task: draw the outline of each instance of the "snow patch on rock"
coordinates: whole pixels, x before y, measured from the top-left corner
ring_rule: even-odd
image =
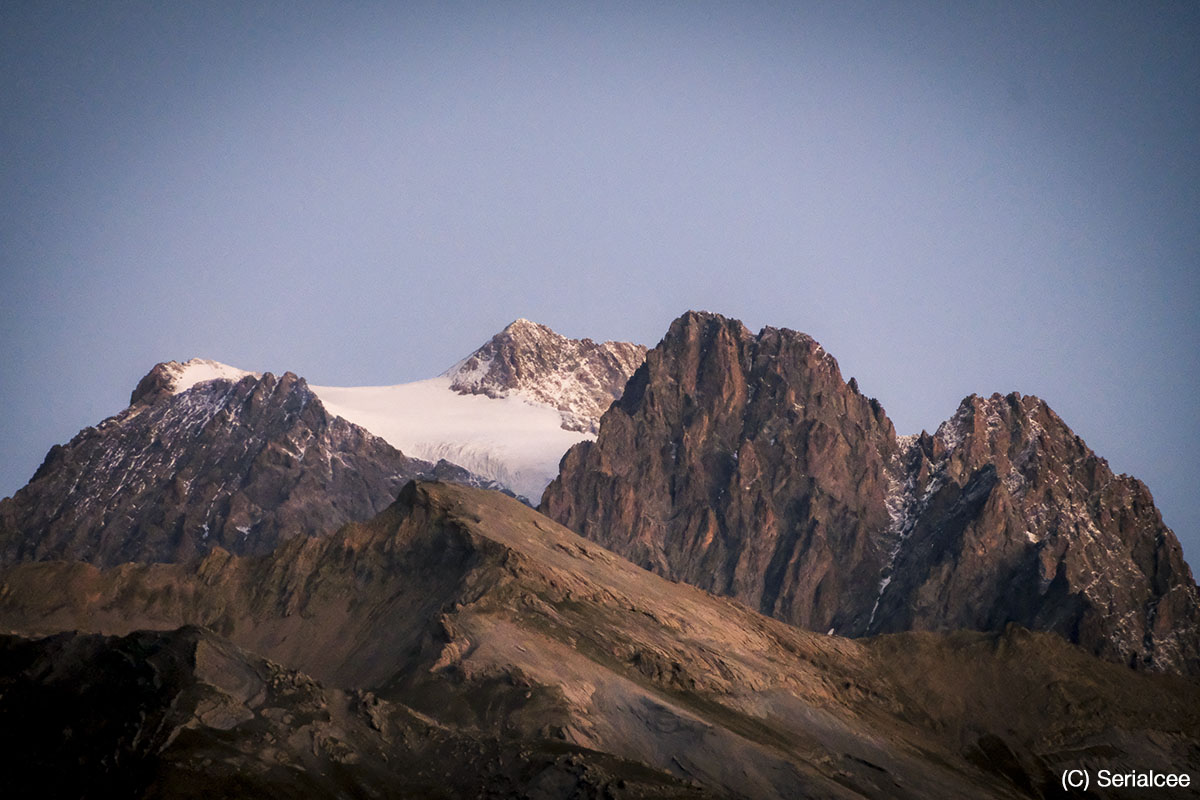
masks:
[[[181,363],[169,362],[166,367],[171,377],[169,391],[173,394],[180,394],[201,383],[219,379],[229,380],[235,383],[247,376],[262,378],[261,373],[254,373],[212,360],[195,358]]]
[[[628,378],[644,359],[646,348],[625,342],[594,342],[589,339],[570,339],[545,326],[519,318],[474,352],[442,374],[454,391],[463,394],[485,395],[494,399],[516,397],[531,403],[552,407],[559,412],[561,428],[579,432],[596,433],[601,416],[621,393]]]

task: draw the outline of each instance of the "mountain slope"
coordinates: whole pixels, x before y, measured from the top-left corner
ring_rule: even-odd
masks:
[[[331,412],[363,427],[411,456],[432,461],[445,459],[496,482],[535,502],[557,472],[558,462],[569,447],[594,433],[601,414],[618,397],[629,375],[640,364],[646,348],[628,343],[567,339],[548,328],[522,319],[514,322],[441,376],[407,384],[373,387],[312,387]]]
[[[661,574],[740,599],[767,614],[810,629],[853,635],[911,629],[1002,629],[1011,622],[1057,633],[1106,658],[1151,669],[1200,671],[1200,597],[1173,533],[1163,525],[1144,486],[1127,476],[1116,476],[1037,398],[969,398],[937,435],[899,438],[879,404],[842,379],[835,360],[804,333],[766,328],[755,336],[733,319],[691,312],[678,319],[631,379],[621,400],[605,413],[596,442],[580,443],[563,458],[561,474],[544,493],[541,509],[563,524]]]
[[[1113,767],[1200,769],[1200,695],[1192,681],[1170,676],[1141,675],[1097,660],[1056,637],[1011,628],[999,634],[906,634],[856,641],[808,633],[688,586],[666,582],[495,492],[425,482],[406,487],[396,504],[367,524],[350,524],[333,536],[290,540],[268,556],[245,558],[214,551],[198,570],[180,564],[130,565],[103,571],[89,565],[46,562],[15,565],[0,575],[0,626],[26,635],[72,629],[124,634],[137,627],[173,628],[185,623],[204,624],[242,646],[338,687],[374,687],[383,699],[404,704],[463,735],[529,743],[557,740],[669,772],[725,797],[1019,797],[1050,791],[1060,768],[1089,758]]]
[[[516,745],[490,737],[458,734],[407,708],[368,693],[324,688],[307,676],[257,657],[202,629],[185,628],[167,633],[136,633],[122,639],[65,634],[36,642],[0,636],[0,764],[9,796],[164,798],[321,797],[393,797],[545,796],[560,788],[599,798],[704,797],[703,793],[663,774],[612,757],[553,742]]]
[[[917,437],[904,456],[906,471],[890,564],[870,632],[956,628],[995,629],[1010,621],[1057,633],[1108,659],[1138,667],[1200,670],[1200,600],[1177,538],[1164,524],[1144,483],[1125,475],[1116,475],[1042,400],[1017,394],[968,397],[934,436]]]
[[[139,383],[126,410],[77,435],[67,446],[54,446],[28,485],[0,503],[0,557],[5,561],[67,557],[110,566],[128,560],[173,561],[195,558],[215,546],[237,553],[264,553],[289,537],[321,534],[351,520],[368,518],[387,506],[407,479],[431,469],[433,465],[410,459],[377,437],[328,413],[303,380],[292,374],[256,376],[209,362],[161,363]]]

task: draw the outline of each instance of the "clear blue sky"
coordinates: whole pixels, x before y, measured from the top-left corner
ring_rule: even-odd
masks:
[[[167,3],[8,2],[0,5],[0,174],[0,495],[26,482],[49,447],[122,408],[138,378],[159,361],[204,356],[254,370],[293,371],[321,384],[392,384],[438,373],[517,316],[538,320],[568,335],[655,343],[676,315],[694,307],[814,334],[890,413],[901,433],[936,427],[966,394],[1016,390],[1041,396],[1116,469],[1144,479],[1193,563],[1200,559],[1200,3],[1018,3]]]

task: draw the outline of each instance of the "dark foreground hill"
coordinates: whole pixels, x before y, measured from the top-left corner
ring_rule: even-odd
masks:
[[[1060,638],[1010,626],[997,633],[910,633],[851,640],[804,631],[703,591],[656,577],[499,493],[438,483],[412,483],[381,515],[328,536],[285,540],[272,554],[243,558],[215,548],[201,564],[127,564],[105,570],[85,563],[41,562],[12,565],[0,577],[0,628],[26,638],[70,630],[121,636],[143,628],[181,631],[115,640],[81,636],[5,641],[0,730],[13,741],[16,776],[38,776],[84,763],[151,796],[180,796],[184,775],[228,793],[275,789],[286,796],[381,796],[435,796],[430,780],[453,796],[963,797],[1052,797],[1064,767],[1200,771],[1200,690],[1189,678],[1138,673],[1097,659]],[[15,740],[42,741],[69,727],[68,748],[48,751]],[[387,782],[412,763],[413,782]],[[263,782],[244,787],[236,782],[243,773]],[[461,785],[438,776],[462,771]]]
[[[67,633],[35,642],[0,636],[0,763],[8,796],[98,798],[393,797],[452,798],[475,797],[562,797],[568,793],[619,798],[702,798],[705,792],[645,766],[558,742],[506,742],[493,736],[460,734],[415,711],[367,692],[325,688],[307,676],[251,654],[202,628],[188,627],[169,632],[141,632],[120,639]]]

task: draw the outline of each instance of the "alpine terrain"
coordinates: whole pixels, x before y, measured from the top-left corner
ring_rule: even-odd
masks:
[[[0,724],[14,744],[1,750],[7,777],[17,785],[116,784],[130,796],[244,796],[248,791],[334,797],[594,797],[889,798],[1045,796],[1054,792],[1062,766],[1103,764],[1115,769],[1200,770],[1200,700],[1194,682],[1176,676],[1148,675],[1100,661],[1060,639],[1011,626],[998,633],[902,634],[857,641],[811,633],[756,613],[743,605],[650,574],[500,493],[448,484],[413,483],[378,517],[323,538],[291,539],[270,555],[243,558],[215,548],[198,568],[177,564],[128,565],[104,570],[78,563],[31,561],[3,574],[0,623],[21,636],[0,641]],[[57,746],[64,728],[79,732]],[[22,731],[31,712],[38,726]]]
[[[885,413],[813,338],[783,328],[751,333],[737,320],[691,311],[675,321],[657,347],[569,339],[520,319],[437,378],[393,386],[337,388],[200,360],[160,363],[136,386],[128,408],[52,450],[29,484],[0,503],[0,771],[12,796],[171,798],[1042,798],[1063,796],[1065,770],[1189,776],[1194,783],[1146,790],[1093,786],[1086,797],[1193,797],[1200,778],[1200,595],[1177,542],[1140,481],[1111,471],[1040,399],[1016,394],[968,397],[935,432],[899,437]]]
[[[236,553],[265,553],[290,536],[324,534],[346,522],[366,520],[389,505],[404,482],[417,476],[484,486],[536,498],[556,473],[562,453],[592,430],[644,355],[645,348],[623,343],[567,339],[542,326],[520,319],[439,378],[391,387],[312,387],[293,373],[261,375],[205,359],[157,364],[135,387],[128,408],[51,451],[28,485],[0,504],[0,561],[67,558],[107,565],[128,561],[185,561],[218,546]]]
[[[642,362],[647,348],[630,343],[567,339],[544,326],[519,318],[467,357],[436,378],[393,386],[344,388],[316,386],[312,388],[331,412],[364,427],[409,455],[430,461],[447,460],[495,482],[536,503],[547,484],[557,475],[559,460],[570,446],[595,434],[601,415],[620,394],[629,376]]]
[[[598,439],[573,447],[543,499],[542,511],[576,531],[667,577],[740,599],[761,612],[809,629],[852,636],[904,630],[1001,630],[1010,623],[1056,633],[1109,660],[1145,669],[1200,673],[1200,595],[1176,537],[1163,523],[1144,484],[1131,477],[1113,474],[1042,400],[1017,394],[968,397],[937,432],[899,438],[879,402],[860,393],[856,381],[843,382],[837,361],[805,334],[769,327],[754,336],[740,322],[712,314],[690,313],[678,319],[631,379],[622,398],[602,418]]]

